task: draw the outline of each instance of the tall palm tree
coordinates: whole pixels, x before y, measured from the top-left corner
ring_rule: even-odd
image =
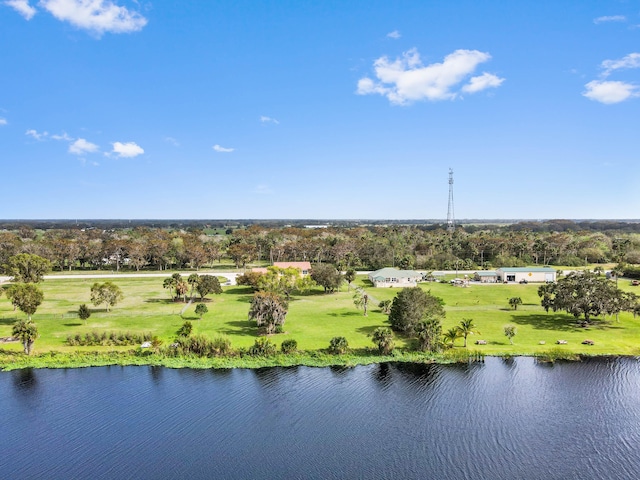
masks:
[[[480,333],[476,330],[476,326],[474,323],[473,319],[465,318],[461,320],[459,327],[457,327],[461,336],[463,337],[464,341],[463,345],[466,349],[467,345],[467,338],[469,334]]]

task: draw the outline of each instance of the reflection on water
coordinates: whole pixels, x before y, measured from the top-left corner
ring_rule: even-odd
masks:
[[[0,408],[4,416],[0,438],[0,472],[11,472],[11,478],[311,478],[566,479],[634,479],[640,466],[640,363],[634,359],[609,359],[572,363],[538,364],[533,358],[487,359],[485,363],[466,365],[381,364],[352,368],[314,368],[300,367],[248,370],[177,370],[154,367],[111,367],[70,370],[21,370],[0,374]]]

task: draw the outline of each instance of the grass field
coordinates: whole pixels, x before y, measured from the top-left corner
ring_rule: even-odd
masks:
[[[192,320],[195,332],[210,336],[222,334],[230,339],[234,348],[252,346],[257,334],[257,327],[246,319],[252,292],[245,287],[225,287],[222,295],[209,295],[208,312],[201,321],[194,313],[196,302],[180,315],[186,304],[170,301],[168,290],[162,289],[162,278],[112,279],[122,289],[125,299],[108,313],[102,308],[92,307],[93,313],[85,325],[76,315],[77,307],[83,303],[90,305],[90,287],[95,279],[49,279],[42,284],[45,300],[33,317],[41,335],[35,345],[35,353],[56,352],[126,350],[132,347],[71,347],[64,344],[68,335],[94,331],[116,331],[149,332],[161,338],[166,345],[175,338],[175,333],[185,320]],[[491,355],[536,355],[555,349],[569,353],[597,355],[640,355],[640,320],[627,313],[621,314],[619,323],[613,318],[599,319],[589,328],[578,327],[570,315],[546,313],[540,306],[536,285],[472,285],[466,288],[437,283],[420,285],[425,289],[444,299],[447,316],[443,324],[443,332],[464,318],[472,318],[480,333],[469,337],[469,348]],[[354,283],[365,288],[372,299],[368,316],[364,317],[361,310],[357,310],[345,284],[339,293],[326,295],[319,289],[295,297],[291,300],[284,333],[271,337],[279,346],[283,339],[293,338],[297,340],[299,349],[310,351],[326,348],[333,336],[345,336],[352,348],[374,347],[368,335],[375,328],[387,325],[387,317],[376,307],[379,300],[393,299],[398,289],[374,289],[362,275]],[[0,337],[9,337],[14,320],[25,315],[15,311],[3,295],[0,299]],[[512,323],[518,330],[512,346],[504,335],[503,326]],[[514,296],[521,297],[524,303],[515,311],[508,306],[508,299]],[[19,343],[8,343],[1,346],[6,351],[20,351]],[[407,346],[407,339],[397,337],[398,347]],[[620,288],[632,290],[628,281],[620,281]],[[585,339],[594,340],[594,346],[580,344]],[[556,340],[567,340],[567,345],[556,346]],[[455,350],[462,350],[462,340],[457,340]],[[474,345],[477,339],[485,340],[487,345]]]

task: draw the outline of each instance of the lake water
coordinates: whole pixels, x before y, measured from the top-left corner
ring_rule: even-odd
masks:
[[[374,365],[345,369],[297,367],[256,370],[177,370],[149,367],[113,367],[61,370],[28,370],[0,373],[0,478],[94,479],[231,478],[330,479],[334,478],[471,479],[631,479],[640,476],[640,361],[634,359],[592,360],[581,363],[538,364],[533,358],[500,359],[488,358],[485,363],[461,366]]]

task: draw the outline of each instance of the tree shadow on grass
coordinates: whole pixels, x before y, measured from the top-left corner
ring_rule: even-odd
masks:
[[[382,325],[367,325],[369,326],[364,326],[356,328],[356,331],[365,335],[369,335],[378,328],[388,328],[388,326]]]
[[[0,325],[13,325],[18,319],[18,317],[12,317],[8,318],[0,318]]]
[[[73,323],[65,323],[62,325],[70,327],[78,326],[82,326],[83,324],[79,322],[75,322]]]
[[[334,317],[346,317],[359,316],[364,317],[362,313],[360,312],[344,312],[340,313],[332,312],[334,313],[330,313],[327,315]]]
[[[576,331],[583,330],[575,322],[573,318],[564,314],[538,314],[516,315],[512,315],[512,322],[519,325],[529,325],[536,329],[544,330],[569,331]]]
[[[185,303],[181,301],[176,301],[172,299],[151,298],[149,299],[144,300],[145,303],[157,303],[166,304]]]
[[[228,335],[242,335],[257,336],[258,332],[258,327],[252,324],[247,320],[240,320],[236,321],[227,322],[224,328],[218,329],[218,332]]]

